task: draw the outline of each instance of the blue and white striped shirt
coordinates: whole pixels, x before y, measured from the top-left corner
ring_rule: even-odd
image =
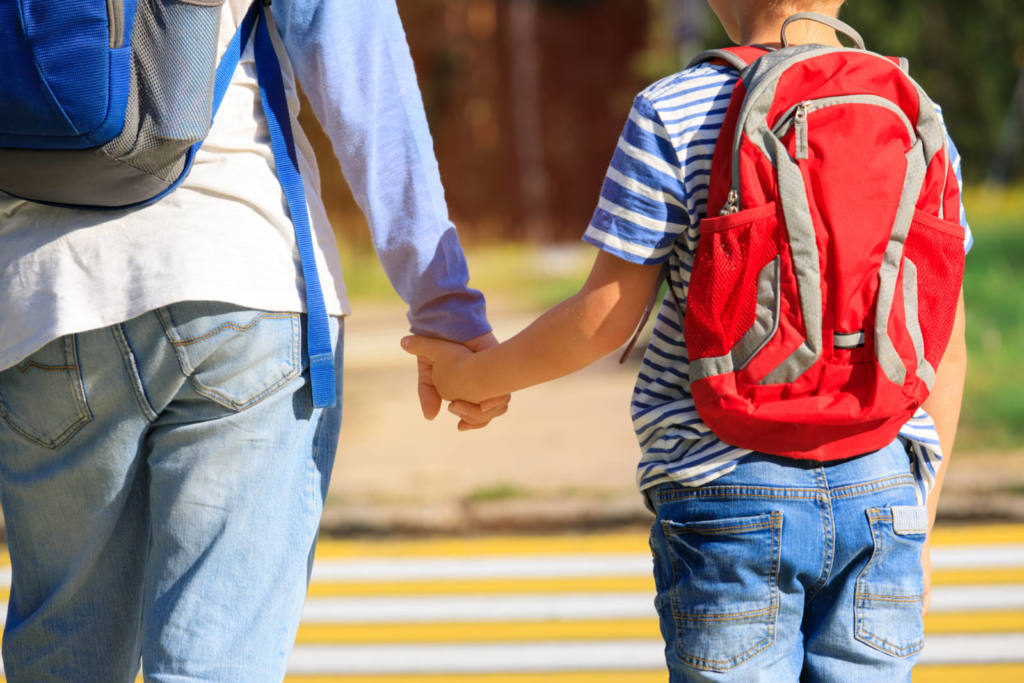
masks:
[[[583,239],[629,262],[652,265],[668,262],[670,285],[684,308],[687,299],[689,279],[698,240],[700,219],[705,216],[712,155],[738,74],[725,66],[701,64],[660,80],[642,91],[636,98],[606,176],[597,209]],[[728,445],[716,437],[699,417],[689,390],[689,363],[682,322],[670,297],[666,297],[658,312],[637,379],[631,405],[633,422],[642,453],[636,480],[641,491],[669,481],[688,486],[703,485],[731,471],[750,450]],[[934,483],[935,472],[942,457],[934,422],[921,408],[899,433],[909,441],[920,498],[923,502]],[[950,140],[951,155],[959,182],[961,178],[959,156]],[[966,230],[965,248],[970,249],[971,234],[961,207],[961,220]]]

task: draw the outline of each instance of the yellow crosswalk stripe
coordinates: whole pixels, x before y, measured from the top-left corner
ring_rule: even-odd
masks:
[[[468,595],[524,593],[619,592],[651,592],[655,590],[653,578],[645,576],[625,576],[621,577],[599,577],[496,579],[422,580],[404,581],[358,581],[314,582],[309,588],[309,597],[318,598],[369,595],[391,596],[396,595]]]
[[[932,534],[932,545],[970,545],[1007,544],[1024,543],[1024,524],[993,524],[991,525],[952,526],[937,525]]]
[[[1024,632],[1024,611],[1008,611],[960,612],[936,613],[926,615],[924,622],[926,635],[972,633]]]
[[[1024,568],[1017,567],[1009,568],[979,569],[933,570],[932,577],[933,585],[1009,584],[1014,583],[1024,583]]]
[[[298,630],[297,644],[441,643],[464,643],[639,639],[659,639],[660,633],[656,618],[644,619],[620,619],[560,621],[421,623],[369,623],[335,624],[303,623]],[[1024,632],[1024,611],[990,612],[992,611],[931,614],[925,618],[925,632],[929,634]]]
[[[618,576],[612,577],[474,579],[379,581],[314,581],[307,592],[310,598],[344,597],[363,595],[393,596],[410,595],[452,595],[509,594],[516,593],[561,594],[579,592],[649,592],[653,595],[655,588],[652,576]],[[1024,568],[998,568],[1000,569],[936,570],[933,574],[933,584],[937,586],[983,584],[1024,583]]]
[[[393,558],[442,556],[447,557],[468,557],[492,555],[514,556],[519,555],[552,554],[559,555],[568,554],[649,553],[646,530],[639,529],[630,533],[545,535],[539,536],[502,535],[481,537],[436,538],[397,540],[353,540],[319,539],[317,547],[317,559],[328,559],[389,557]]]
[[[390,557],[425,557],[430,556],[465,557],[493,555],[649,553],[646,529],[639,528],[635,531],[604,534],[578,534],[533,536],[521,535],[425,539],[343,540],[324,538],[318,542],[317,559]],[[932,543],[939,546],[965,544],[979,545],[1024,543],[1024,523],[968,526],[937,526],[933,534]]]
[[[303,623],[298,630],[297,644],[361,644],[394,642],[399,643],[516,642],[569,640],[631,639],[659,639],[660,635],[657,618],[645,619],[620,619],[569,621],[531,621],[513,622],[397,623],[329,624]]]
[[[914,683],[967,683],[981,681],[988,683],[1018,683],[1024,680],[1024,664],[1009,663],[1003,664],[931,665],[920,665],[915,667],[912,678]],[[336,680],[335,683],[343,683]]]

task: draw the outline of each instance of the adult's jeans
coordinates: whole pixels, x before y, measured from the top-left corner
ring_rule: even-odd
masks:
[[[297,629],[340,428],[341,408],[317,409],[312,406],[303,341],[304,315],[254,310],[213,302],[183,302],[155,310],[115,326],[59,338],[0,375],[0,490],[12,563],[12,585],[3,640],[4,667],[8,681],[128,682],[136,677],[141,655],[146,681],[281,681]],[[341,335],[337,324],[333,329],[341,367]]]
[[[917,504],[909,459],[901,440],[874,453],[829,465],[806,464],[758,454],[747,456],[733,471],[702,487],[690,488],[667,483],[649,493],[657,516],[650,533],[655,561],[656,599],[671,681],[841,681],[845,683],[906,681],[923,645],[921,552],[927,527],[927,509]]]

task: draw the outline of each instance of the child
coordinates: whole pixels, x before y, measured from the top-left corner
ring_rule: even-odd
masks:
[[[953,332],[928,400],[892,443],[874,452],[824,463],[768,455],[723,443],[700,419],[690,393],[690,366],[679,309],[685,307],[700,222],[706,213],[711,157],[738,74],[727,66],[704,62],[653,84],[637,97],[606,177],[598,207],[583,238],[601,249],[581,291],[548,311],[511,340],[475,355],[458,346],[420,336],[403,339],[403,346],[426,363],[442,397],[477,402],[573,372],[611,352],[630,336],[667,263],[671,290],[660,308],[634,391],[631,411],[642,452],[637,482],[656,518],[651,533],[659,614],[671,681],[706,679],[748,681],[906,681],[923,643],[922,613],[927,610],[929,568],[926,544],[958,419],[966,361],[963,298],[958,302]],[[708,0],[732,40],[740,44],[778,45],[783,20],[800,10],[812,10],[835,16],[843,0]],[[822,24],[800,21],[786,29],[790,44],[840,45],[833,30]],[[952,164],[959,162],[950,144]]]

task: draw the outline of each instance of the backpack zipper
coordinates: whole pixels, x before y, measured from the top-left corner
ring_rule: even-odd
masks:
[[[106,0],[109,28],[110,38],[109,47],[115,49],[122,47],[124,43],[125,25],[124,9],[123,0]]]
[[[849,48],[825,48],[808,50],[792,58],[783,60],[768,69],[749,91],[744,100],[735,128],[732,152],[731,185],[730,198],[735,191],[735,202],[731,204],[727,201],[726,205],[722,210],[723,214],[739,211],[742,199],[739,194],[740,181],[739,160],[740,145],[747,120],[759,99],[767,92],[771,93],[776,85],[782,72],[799,62],[833,52],[856,52],[860,54],[869,54],[890,63],[885,57]],[[913,126],[911,125],[912,137],[916,137]],[[775,55],[779,53],[769,53]]]
[[[883,107],[898,116],[906,128],[909,136],[913,139],[916,135],[914,128],[904,111],[891,101],[880,96],[868,94],[859,94],[821,98],[800,102],[792,107],[780,117],[772,131],[779,138],[786,134],[791,126],[796,127],[797,143],[797,158],[807,158],[799,156],[801,144],[806,148],[808,126],[807,117],[809,113],[833,106],[845,104],[860,104]]]
[[[809,107],[809,102],[800,102],[796,107],[793,117],[793,124],[795,128],[796,145],[795,154],[795,159],[807,159],[809,155],[808,130],[807,118]]]

